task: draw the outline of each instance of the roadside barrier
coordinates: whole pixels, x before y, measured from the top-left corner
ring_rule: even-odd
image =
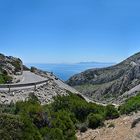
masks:
[[[3,89],[8,89],[9,93],[11,90],[11,89],[15,88],[19,88],[30,87],[34,87],[34,89],[35,91],[38,85],[47,84],[49,80],[44,80],[42,81],[37,82],[22,84],[17,84],[19,83],[13,84],[0,84],[0,90]]]

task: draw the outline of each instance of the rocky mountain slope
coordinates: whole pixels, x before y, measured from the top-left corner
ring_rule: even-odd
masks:
[[[68,93],[67,91],[74,93],[78,93],[76,90],[66,84],[54,75],[53,74],[53,73],[43,71],[33,67],[30,69],[23,65],[22,61],[18,58],[12,57],[11,56],[9,57],[2,54],[0,54],[0,82],[1,81],[0,84],[10,84],[15,85],[19,88],[11,88],[9,92],[8,88],[0,88],[0,104],[10,104],[11,102],[14,103],[18,101],[24,101],[28,99],[30,94],[35,94],[41,103],[41,104],[45,104],[49,103],[53,101],[53,97],[59,95],[67,95]],[[20,85],[25,84],[27,85],[29,83],[39,82],[40,79],[43,79],[47,81],[47,83],[37,86],[36,85],[36,90],[34,87],[30,87],[24,88],[21,86],[18,85],[22,84]],[[10,80],[11,83],[8,82],[7,79],[5,81],[1,80],[1,79],[5,79],[3,78],[8,77],[11,81]],[[27,79],[27,74],[25,78],[25,73],[29,73],[30,74]],[[36,77],[40,77],[41,78],[36,78]],[[33,76],[35,77],[30,77]]]
[[[0,66],[1,70],[3,70],[7,71],[8,74],[16,74],[16,72],[22,72],[23,68],[23,64],[21,60],[18,58],[17,58],[10,56],[6,56],[2,54],[0,54]]]
[[[122,97],[122,96],[125,92],[126,96],[127,96],[126,92],[130,91],[133,88],[140,84],[140,53],[138,53],[132,56],[120,63],[116,65],[109,67],[106,68],[92,69],[85,71],[70,78],[67,82],[69,85],[74,87],[85,95],[93,100],[96,100],[104,102],[113,102],[117,100],[117,98]],[[138,89],[134,91],[136,92]]]
[[[13,82],[17,82],[16,75],[21,75],[23,70],[23,66],[22,61],[18,58],[17,58],[10,56],[6,56],[2,54],[0,54],[0,75],[1,83]]]
[[[50,76],[49,73],[47,73],[43,75],[48,79],[48,80],[47,84],[42,84],[44,85],[39,86],[35,89],[30,87],[25,89],[20,88],[16,90],[12,90],[11,88],[11,92],[2,90],[0,88],[0,104],[5,104],[16,103],[18,101],[24,101],[28,100],[28,99],[32,94],[36,96],[42,105],[43,104],[47,104],[53,101],[53,97],[60,95],[67,95],[67,90],[65,88],[61,88],[56,82],[55,80],[55,76],[54,75]]]
[[[139,140],[140,138],[140,131],[139,133],[140,127],[140,123],[139,123],[134,127],[132,129],[132,124],[137,120],[139,120],[140,116],[140,112],[137,113],[129,116],[124,115],[118,118],[113,120],[109,120],[105,122],[105,126],[101,128],[96,129],[94,130],[90,129],[84,133],[77,132],[77,139],[80,140]]]

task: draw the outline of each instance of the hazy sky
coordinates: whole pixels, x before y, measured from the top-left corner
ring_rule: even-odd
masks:
[[[51,63],[73,62],[90,61],[115,62],[118,62],[122,60],[136,52],[140,51],[140,0],[0,0],[0,52],[10,55],[16,56],[22,58],[24,62]]]

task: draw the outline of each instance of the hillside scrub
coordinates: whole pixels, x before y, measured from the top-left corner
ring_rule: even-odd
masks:
[[[91,113],[91,115],[90,113],[87,119],[88,119],[88,127],[94,129],[98,127],[103,125],[103,121],[104,121],[102,116],[99,114],[95,114]]]
[[[119,113],[117,109],[116,110],[115,106],[111,105],[107,105],[106,108],[106,116],[105,114],[107,120],[108,119],[114,119],[119,117]]]
[[[0,84],[5,84],[12,81],[12,77],[5,74],[0,74]]]
[[[76,74],[69,79],[67,80],[67,84],[74,87],[75,88],[81,93],[86,96],[95,101],[107,103],[110,102],[115,102],[118,98],[120,103],[123,102],[123,98],[120,97],[126,92],[130,90],[136,86],[140,83],[140,62],[139,64],[140,56],[140,52],[136,54],[135,54],[132,56],[131,56],[125,60],[115,65],[109,67],[101,68],[96,68],[89,69],[78,74]]]
[[[11,138],[14,139],[22,139],[23,136],[23,132],[24,124],[20,119],[19,117],[14,115],[8,114],[1,114],[0,112],[0,139],[3,140],[10,140]]]
[[[130,114],[132,112],[136,112],[140,110],[140,94],[137,95],[137,96],[129,98],[130,99],[126,100],[126,102],[119,107],[120,113],[123,114]]]
[[[3,140],[7,140],[10,138],[9,137],[13,139],[21,139],[31,140],[29,139],[38,140],[76,140],[76,136],[75,136],[78,124],[79,125],[86,124],[88,125],[84,127],[96,128],[103,125],[105,119],[109,117],[107,113],[107,108],[103,106],[94,104],[92,103],[88,103],[83,99],[76,95],[69,93],[69,96],[58,96],[54,98],[54,102],[48,105],[46,105],[42,106],[34,95],[30,95],[30,99],[28,101],[22,102],[17,102],[16,104],[6,105],[1,105],[0,108],[0,130],[1,136]]]
[[[19,59],[16,60],[11,62],[11,63],[15,68],[15,72],[21,71],[21,60]]]

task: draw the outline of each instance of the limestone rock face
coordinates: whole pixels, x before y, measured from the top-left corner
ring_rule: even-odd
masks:
[[[76,90],[66,84],[54,75],[53,73],[45,71],[40,70],[34,67],[30,67],[32,68],[30,69],[22,64],[22,62],[19,58],[11,57],[12,56],[9,57],[2,54],[0,54],[0,79],[3,75],[10,76],[13,78],[12,85],[14,85],[15,84],[17,88],[10,88],[12,89],[6,88],[1,88],[0,91],[0,104],[6,104],[15,103],[18,101],[24,101],[29,99],[30,94],[34,94],[39,100],[41,104],[47,104],[53,101],[55,96],[60,96],[67,95],[71,92],[72,93],[78,93]],[[23,85],[25,84],[29,86],[28,87],[24,87]],[[34,86],[30,86],[31,83],[35,83],[34,84]],[[41,82],[40,84],[35,84],[37,82]],[[36,78],[36,76],[42,77],[40,78]],[[43,79],[46,81],[43,83],[42,84]],[[28,71],[30,74],[27,75]],[[28,76],[29,78],[29,79],[27,78]],[[1,83],[4,84],[6,83]]]
[[[10,56],[6,56],[2,54],[0,54],[0,73],[4,73],[4,72],[8,74],[9,75],[23,74],[22,73],[23,69],[23,65],[21,60],[18,58],[17,58]]]
[[[93,99],[99,100],[103,101],[114,100],[119,96],[120,96],[124,93],[130,90],[136,86],[140,84],[140,53],[138,53],[132,56],[120,63],[116,65],[110,67],[97,69],[90,69],[85,71],[70,78],[67,82],[69,85],[73,86],[85,95]]]

